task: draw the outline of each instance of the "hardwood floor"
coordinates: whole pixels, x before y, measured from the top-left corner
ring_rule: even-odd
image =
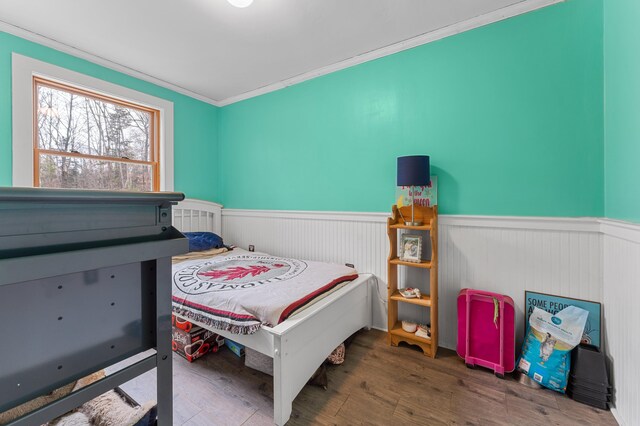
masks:
[[[531,389],[510,379],[501,380],[485,369],[469,370],[454,352],[441,348],[436,359],[425,357],[422,352],[407,346],[389,347],[386,341],[386,333],[374,330],[360,332],[348,349],[345,364],[328,368],[328,390],[307,385],[295,400],[290,425],[576,425],[617,425],[611,413],[586,406],[552,391]],[[244,367],[243,362],[226,348],[219,353],[209,355],[191,364],[174,354],[174,425],[195,426],[226,425],[272,425],[272,377]],[[146,374],[122,387],[137,400],[154,399],[155,385],[153,374]]]

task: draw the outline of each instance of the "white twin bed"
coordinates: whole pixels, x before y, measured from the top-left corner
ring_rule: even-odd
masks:
[[[292,410],[292,402],[315,371],[338,345],[361,328],[370,328],[372,319],[371,286],[372,275],[360,275],[355,280],[351,281],[273,327],[262,326],[256,333],[244,335],[216,329],[197,321],[192,322],[205,328],[213,330],[223,336],[273,358],[274,374],[274,424],[284,425],[290,417]],[[183,232],[193,232],[206,231],[215,233],[224,237],[222,226],[222,205],[199,200],[188,199],[173,207],[173,226]],[[234,241],[224,241],[232,245]]]

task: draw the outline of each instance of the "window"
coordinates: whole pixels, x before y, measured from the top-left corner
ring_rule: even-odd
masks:
[[[159,120],[159,111],[38,77],[33,77],[35,98],[34,109],[34,186],[57,188],[75,188],[144,191],[159,191],[158,158],[159,151],[157,124]]]
[[[13,160],[12,165],[13,186],[26,186],[141,191],[173,191],[173,104],[166,100],[14,53],[12,57]]]

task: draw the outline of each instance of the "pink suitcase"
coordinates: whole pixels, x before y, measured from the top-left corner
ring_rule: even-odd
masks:
[[[457,301],[458,325],[457,352],[460,357],[464,358],[466,365],[472,368],[477,365],[488,368],[493,369],[496,376],[503,378],[505,373],[515,370],[515,312],[513,300],[507,296],[484,291],[469,289],[464,289],[460,291]],[[495,318],[496,304],[498,314]]]

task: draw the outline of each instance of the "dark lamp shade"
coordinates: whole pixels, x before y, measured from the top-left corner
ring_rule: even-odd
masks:
[[[425,186],[430,184],[430,156],[418,155],[416,156],[406,156],[397,158],[397,186]]]

